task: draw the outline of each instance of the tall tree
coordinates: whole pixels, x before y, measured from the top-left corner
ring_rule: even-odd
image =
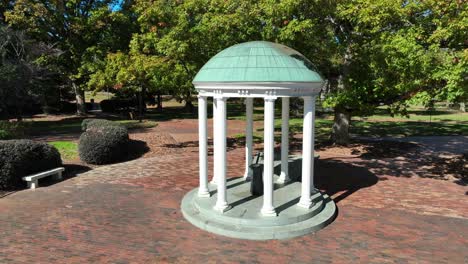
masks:
[[[92,75],[88,84],[90,88],[92,87],[96,92],[110,87],[114,88],[123,89],[131,94],[137,94],[139,102],[139,118],[141,122],[144,110],[144,101],[147,93],[155,94],[167,91],[167,87],[177,81],[171,78],[175,76],[166,74],[173,71],[176,66],[171,64],[171,62],[161,57],[153,56],[137,53],[128,53],[118,52],[116,53],[109,53],[105,61],[104,67],[98,70]]]
[[[259,28],[252,24],[257,10],[254,4],[247,1],[197,0],[179,1],[166,1],[162,0],[150,1],[136,0],[134,7],[135,12],[138,17],[140,32],[134,35],[130,46],[132,54],[143,54],[148,58],[157,57],[163,58],[166,63],[173,66],[167,71],[162,73],[166,79],[165,85],[176,97],[185,102],[188,109],[192,109],[193,89],[191,82],[197,72],[207,60],[225,47],[241,42],[260,38]]]
[[[352,115],[370,115],[378,106],[387,105],[392,114],[405,113],[408,100],[416,95],[424,98],[457,101],[466,100],[467,96],[467,6],[463,1],[351,0],[266,0],[254,1],[216,0],[196,0],[177,1],[157,0],[151,1],[135,0],[133,8],[140,30],[133,35],[127,55],[149,63],[156,58],[171,67],[161,67],[155,73],[165,76],[167,85],[174,94],[191,106],[193,88],[191,81],[196,73],[210,57],[225,48],[237,43],[252,40],[268,40],[283,43],[300,51],[313,62],[327,81],[324,93],[326,97],[324,105],[334,109],[335,115],[331,138],[338,144],[349,143],[349,131]]]
[[[467,94],[466,78],[467,74],[467,29],[467,5],[459,1],[431,1],[354,0],[340,2],[334,13],[330,15],[329,20],[335,28],[335,36],[342,49],[339,75],[329,78],[329,92],[326,104],[335,108],[335,121],[332,138],[338,143],[345,144],[349,141],[349,127],[352,115],[371,114],[377,106],[388,105],[392,114],[401,113],[405,114],[408,100],[416,94],[426,93],[426,100],[439,99],[458,100]]]
[[[24,32],[12,30],[10,27],[0,25],[0,115],[7,118],[13,115],[20,121],[26,104],[31,103],[33,97],[37,97],[45,103],[47,102],[48,87],[40,84],[51,80],[55,72],[48,62],[60,55],[60,51],[52,46],[36,42],[28,38]]]
[[[100,56],[105,57],[108,50],[115,50],[127,46],[129,40],[118,38],[126,33],[131,27],[126,26],[128,17],[124,16],[119,12],[112,12],[111,7],[121,2],[116,0],[16,0],[13,9],[5,13],[6,21],[11,25],[16,28],[25,30],[32,38],[42,42],[55,44],[60,49],[64,51],[60,58],[59,65],[62,73],[67,79],[76,96],[77,108],[77,113],[82,114],[86,113],[84,92],[89,76],[89,69],[91,64],[96,62]]]
[[[406,114],[407,100],[418,94],[427,101],[435,99],[453,101],[465,100],[468,93],[467,76],[467,6],[463,1],[440,1],[434,0],[422,1],[364,0],[330,1],[326,0],[310,1],[276,0],[263,0],[261,4],[261,18],[263,26],[263,38],[287,44],[301,51],[314,62],[327,81],[325,105],[334,108],[335,118],[331,137],[333,141],[339,144],[349,143],[349,130],[352,115],[370,115],[378,106],[387,105],[392,113]]]

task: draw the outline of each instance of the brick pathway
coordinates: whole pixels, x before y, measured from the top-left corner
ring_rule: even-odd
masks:
[[[183,195],[189,190],[197,186],[198,157],[196,148],[192,146],[180,152],[97,168],[69,179],[34,190],[23,190],[0,199],[0,263],[282,263],[468,263],[468,187],[453,182],[405,176],[395,165],[411,166],[388,160],[364,159],[354,156],[334,157],[326,151],[322,152],[317,174],[318,186],[330,194],[336,200],[339,210],[338,217],[331,225],[314,234],[288,240],[272,241],[246,241],[217,236],[195,228],[182,217],[179,207]],[[228,173],[230,177],[239,176],[243,170],[243,148],[230,150],[228,157]]]

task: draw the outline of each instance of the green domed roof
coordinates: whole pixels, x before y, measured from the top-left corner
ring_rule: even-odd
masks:
[[[323,82],[323,80],[317,72],[315,68],[307,58],[295,50],[283,45],[275,43],[263,41],[253,41],[235,45],[223,50],[213,57],[203,66],[194,79],[193,83],[244,82]]]

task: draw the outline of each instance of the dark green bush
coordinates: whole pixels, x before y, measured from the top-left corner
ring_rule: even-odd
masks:
[[[23,122],[18,122],[12,121],[14,122],[6,121],[0,121],[0,140],[11,139],[20,138],[24,136],[25,132],[28,128],[27,124]]]
[[[31,140],[0,140],[0,189],[10,189],[26,185],[22,180],[22,177],[62,166],[62,161],[58,150],[54,147],[48,144],[40,142],[36,142]]]
[[[59,103],[59,111],[62,113],[75,113],[77,110],[76,103],[72,103],[67,101],[62,101],[60,102]]]
[[[88,127],[87,130],[81,134],[78,148],[80,159],[85,162],[91,164],[107,164],[121,161],[128,156],[128,147],[129,141],[128,130],[124,127],[118,126]]]
[[[100,102],[100,107],[103,113],[104,112],[113,113],[118,112],[124,110],[128,110],[131,108],[137,108],[138,104],[135,100],[117,99],[107,99],[109,100],[104,100]]]
[[[117,123],[109,120],[103,119],[84,119],[81,125],[82,131],[85,131],[90,128],[100,128],[112,126],[122,126]]]

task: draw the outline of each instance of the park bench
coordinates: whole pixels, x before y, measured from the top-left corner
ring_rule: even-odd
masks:
[[[53,175],[55,175],[55,179],[59,180],[62,179],[62,173],[65,169],[63,167],[59,167],[51,170],[46,171],[31,175],[23,177],[22,179],[27,182],[28,186],[28,188],[33,189],[35,189],[37,186],[38,188],[38,180],[45,177]]]

